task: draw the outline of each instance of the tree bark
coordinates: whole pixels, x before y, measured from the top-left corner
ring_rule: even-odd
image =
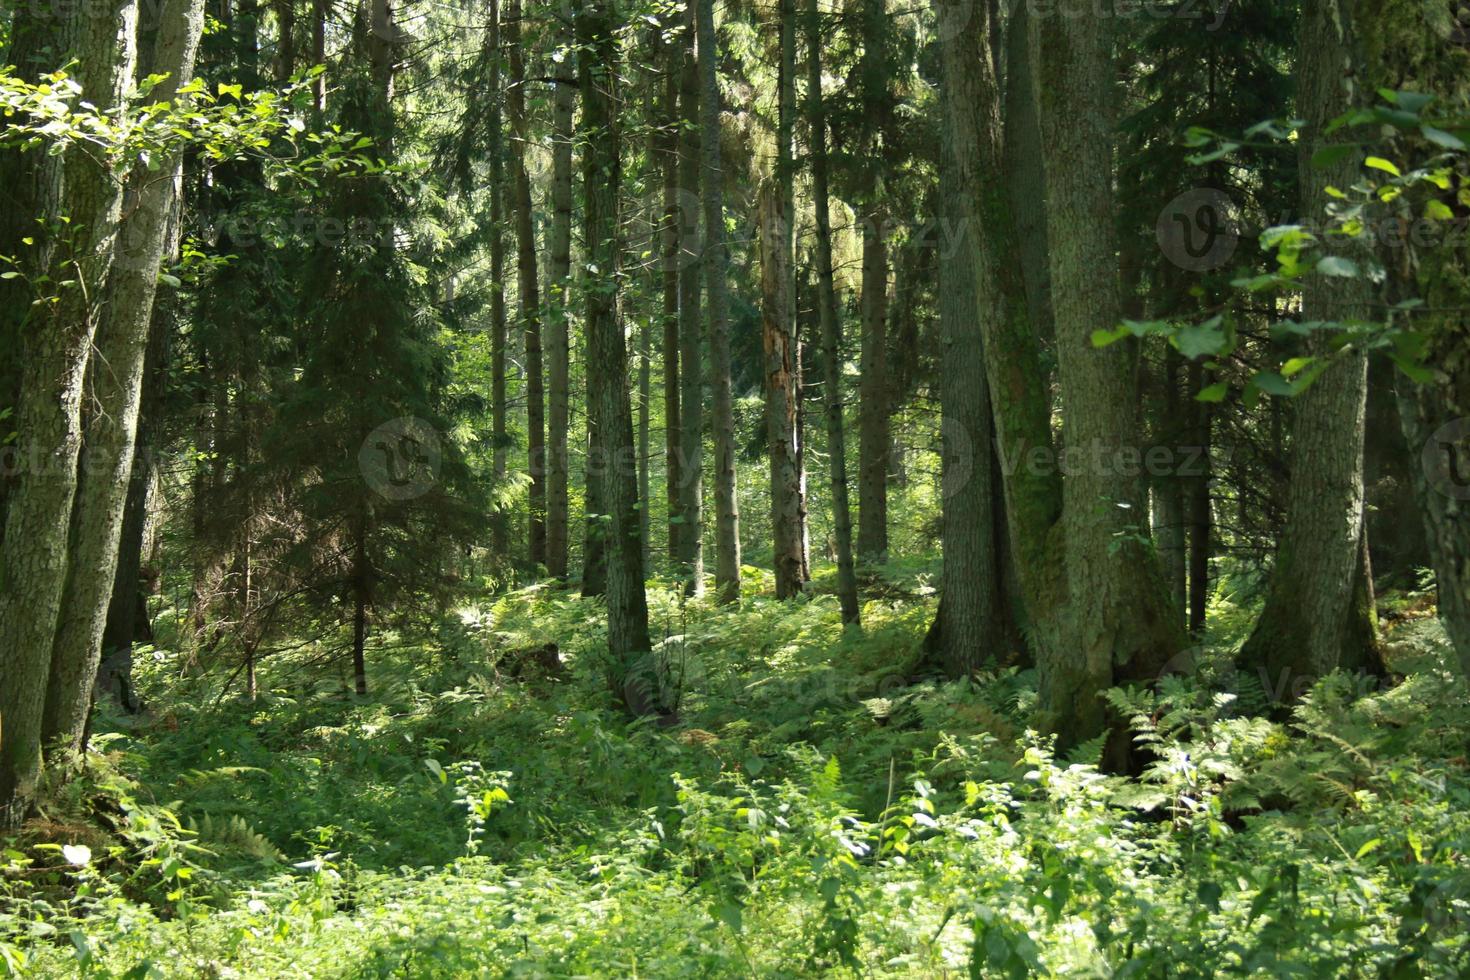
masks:
[[[835,546],[838,570],[838,595],[844,624],[861,625],[852,538],[852,524],[847,471],[842,382],[841,324],[838,313],[833,268],[826,116],[822,88],[821,53],[823,49],[818,0],[806,0],[806,28],[808,51],[808,78],[807,103],[810,132],[810,152],[816,231],[814,244],[823,367],[823,398],[827,437]]]
[[[859,420],[858,555],[866,562],[882,563],[887,554],[887,478],[892,437],[889,416],[889,380],[887,376],[887,305],[889,281],[885,212],[880,204],[863,211],[862,292],[860,301],[862,337],[859,390]]]
[[[591,423],[598,431],[608,522],[607,600],[610,677],[613,689],[633,715],[662,715],[668,713],[661,673],[651,652],[635,473],[627,464],[632,454],[632,417],[627,385],[627,354],[618,306],[620,250],[618,213],[621,178],[617,43],[614,16],[607,0],[581,0],[576,32],[584,56],[578,61],[583,100],[584,184],[586,191],[586,231],[589,265],[597,270],[601,281],[589,284],[587,315]]]
[[[51,656],[68,570],[68,534],[77,485],[84,375],[99,321],[100,304],[112,258],[121,203],[120,183],[92,156],[76,146],[58,157],[38,156],[34,163],[43,172],[36,185],[65,187],[59,210],[45,214],[49,224],[66,214],[69,243],[56,245],[51,282],[72,281],[74,286],[61,287],[56,303],[25,331],[16,427],[36,461],[36,468],[16,476],[7,495],[5,531],[0,556],[0,706],[4,729],[0,749],[0,830],[17,826],[29,807],[41,769],[41,728]],[[116,105],[133,73],[137,9],[131,0],[109,0],[100,7],[68,8],[55,22],[57,66],[76,58],[75,76],[87,101],[105,107]]]
[[[509,0],[504,31],[509,53],[510,76],[507,103],[512,132],[511,162],[514,181],[514,219],[517,247],[519,311],[524,334],[526,367],[528,468],[531,481],[529,495],[528,559],[533,567],[546,564],[546,515],[547,507],[544,369],[542,352],[541,317],[531,181],[525,165],[525,150],[530,138],[525,96],[526,83],[522,34],[523,8],[520,0]]]
[[[169,224],[182,182],[182,159],[178,154],[158,161],[158,171],[135,171],[129,178],[126,208],[119,227],[114,261],[107,290],[106,310],[95,335],[96,354],[89,369],[89,388],[94,414],[84,436],[83,463],[71,521],[69,569],[52,653],[42,738],[63,752],[78,752],[101,656],[101,643],[117,565],[122,519],[131,475],[149,335],[160,268],[167,248]],[[152,72],[169,76],[152,91],[154,100],[169,100],[191,79],[203,26],[203,0],[166,0],[150,66]]]
[[[703,323],[701,305],[701,265],[704,259],[700,225],[700,82],[696,51],[695,4],[686,4],[679,82],[679,129],[676,142],[678,169],[674,218],[678,223],[675,257],[677,285],[681,396],[679,454],[679,512],[681,519],[678,558],[679,574],[684,578],[686,595],[697,596],[704,592],[704,488],[703,471],[705,410]]]
[[[1058,14],[1033,31],[1045,165],[1052,297],[1063,408],[1063,436],[1069,455],[1083,454],[1086,461],[1069,468],[1063,483],[1063,536],[1068,598],[1064,619],[1068,644],[1040,659],[1039,705],[1046,729],[1058,732],[1058,745],[1074,744],[1102,732],[1107,722],[1101,692],[1118,682],[1152,680],[1183,644],[1158,564],[1146,543],[1147,518],[1140,480],[1120,461],[1141,446],[1136,393],[1135,354],[1126,343],[1095,350],[1090,339],[1095,331],[1113,329],[1121,317],[1112,182],[1112,128],[1115,81],[1110,17],[1100,15],[1087,0],[1063,0]],[[1118,765],[1129,746],[1126,731],[1115,727],[1108,763]]]
[[[503,231],[506,193],[501,77],[502,54],[499,0],[491,0],[489,43],[493,52],[490,70],[491,106],[489,123],[490,145],[490,273],[491,307],[490,315],[492,446],[492,472],[497,488],[503,488],[508,474],[507,387],[506,363],[507,325],[505,301],[505,248]],[[504,561],[509,555],[509,524],[503,502],[498,501],[491,522],[492,547],[498,559]]]
[[[716,590],[721,602],[736,602],[740,596],[740,549],[736,475],[736,450],[726,276],[729,262],[724,225],[723,188],[720,143],[721,100],[718,79],[718,57],[713,0],[697,0],[697,54],[701,85],[701,171],[705,234],[704,267],[707,295],[715,461],[716,563]]]
[[[681,537],[686,519],[683,514],[682,487],[683,482],[680,350],[680,274],[679,261],[683,228],[680,218],[680,148],[683,128],[680,123],[679,95],[685,57],[681,46],[658,45],[656,53],[663,56],[664,74],[660,106],[660,126],[655,139],[655,158],[660,168],[662,197],[662,210],[659,235],[664,415],[665,425],[665,462],[668,542],[667,553],[681,576],[688,572],[677,568],[682,556]]]
[[[1356,600],[1365,534],[1363,469],[1368,373],[1367,352],[1350,350],[1334,357],[1325,338],[1318,338],[1309,346],[1314,356],[1332,359],[1326,369],[1296,401],[1290,433],[1291,459],[1284,527],[1262,616],[1240,654],[1245,666],[1263,672],[1267,689],[1298,697],[1312,681],[1344,664],[1379,659],[1347,648],[1351,642],[1377,642],[1371,630],[1354,629],[1353,618],[1367,612]],[[1345,28],[1331,2],[1308,3],[1301,31],[1298,64],[1298,114],[1306,121],[1299,143],[1300,202],[1308,221],[1325,216],[1331,199],[1325,189],[1350,186],[1360,172],[1363,155],[1354,151],[1325,167],[1313,165],[1314,154],[1336,139],[1323,133],[1326,126],[1355,105],[1343,82],[1355,74],[1350,42],[1344,45],[1338,32]],[[1302,300],[1303,321],[1374,319],[1373,285],[1366,279],[1313,275],[1305,281]]]
[[[570,340],[568,314],[571,287],[570,260],[573,201],[573,148],[576,81],[565,64],[555,83],[554,108],[553,167],[551,191],[552,219],[548,244],[548,340],[550,395],[549,400],[546,541],[546,562],[548,574],[561,581],[567,578],[569,558],[569,521]]]
[[[942,409],[943,473],[942,478],[944,579],[937,625],[938,655],[947,676],[969,676],[988,657],[1002,663],[1006,658],[1008,612],[1005,607],[1003,556],[997,552],[997,507],[992,480],[994,425],[990,404],[976,277],[980,262],[977,231],[969,227],[963,240],[943,243],[939,259],[939,311],[941,334],[940,396]],[[954,129],[941,129],[940,196],[943,201],[965,201]],[[964,69],[964,55],[946,49],[941,54],[942,85],[948,90],[964,84],[949,73]],[[943,33],[945,49],[968,43],[965,35]],[[974,225],[975,211],[971,206],[957,215],[967,227]],[[943,12],[942,33],[950,22],[948,12]]]

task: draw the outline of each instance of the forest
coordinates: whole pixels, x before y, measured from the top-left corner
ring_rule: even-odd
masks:
[[[1459,977],[1470,969],[1470,1],[1446,0],[0,0],[0,978],[717,977]]]

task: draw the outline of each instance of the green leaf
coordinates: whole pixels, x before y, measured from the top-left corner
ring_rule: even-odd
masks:
[[[1360,859],[1377,849],[1383,843],[1382,838],[1373,838],[1362,845],[1355,854],[1355,859]]]
[[[1316,266],[1317,273],[1321,275],[1343,278],[1357,278],[1360,274],[1357,264],[1351,260],[1341,256],[1326,256],[1319,260]]]
[[[1193,359],[1203,356],[1214,356],[1220,354],[1225,348],[1227,341],[1222,318],[1217,315],[1201,324],[1184,326],[1178,332],[1175,338],[1176,347],[1185,357]]]
[[[1224,382],[1219,382],[1203,388],[1196,397],[1197,401],[1208,403],[1218,403],[1223,401],[1228,393],[1228,384]]]
[[[1447,149],[1461,151],[1466,150],[1466,143],[1459,137],[1451,133],[1428,124],[1420,126],[1422,135],[1429,141]]]
[[[1383,158],[1375,156],[1368,156],[1364,162],[1365,166],[1388,173],[1395,177],[1401,177],[1402,173],[1396,165],[1389,161]]]

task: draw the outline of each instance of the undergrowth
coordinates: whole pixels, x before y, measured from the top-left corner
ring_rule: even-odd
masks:
[[[1280,721],[1262,712],[1260,687],[1223,669],[1232,637],[1153,692],[1110,692],[1152,761],[1138,780],[1098,773],[1093,745],[1061,759],[1027,727],[1035,677],[1010,667],[949,684],[923,676],[920,648],[934,603],[913,593],[867,604],[863,634],[844,632],[830,598],[782,604],[754,599],[733,610],[653,591],[653,625],[681,698],[679,726],[627,723],[604,689],[602,614],[596,602],[536,587],[447,620],[432,637],[384,637],[372,657],[373,695],[359,700],[300,653],[265,662],[257,701],[219,695],[219,677],[197,677],[166,650],[140,658],[139,683],[151,708],[139,718],[100,716],[85,772],[48,792],[42,815],[0,848],[0,976],[168,977],[753,976],[1454,976],[1470,969],[1470,782],[1465,755],[1470,722],[1462,686],[1445,671],[1441,640],[1417,625],[1398,642],[1418,652],[1400,684],[1362,694],[1348,678],[1326,678]],[[566,671],[529,669],[522,651],[556,644]]]

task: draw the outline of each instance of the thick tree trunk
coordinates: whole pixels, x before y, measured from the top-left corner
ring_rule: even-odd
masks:
[[[586,233],[589,263],[605,279],[588,288],[587,327],[591,423],[601,434],[603,485],[609,514],[607,595],[610,677],[614,691],[634,715],[667,714],[662,678],[651,650],[634,470],[626,464],[632,452],[632,417],[627,385],[627,357],[616,292],[620,255],[618,212],[621,180],[617,42],[609,0],[581,0],[576,31],[583,55],[578,64],[583,98],[584,186],[586,190]]]
[[[862,292],[860,301],[862,338],[859,390],[858,554],[863,561],[881,563],[887,554],[887,479],[892,438],[889,416],[889,380],[887,376],[887,307],[889,280],[886,215],[880,204],[863,211]]]
[[[79,750],[101,654],[102,636],[116,570],[122,520],[132,468],[149,333],[160,267],[167,248],[169,225],[182,181],[181,157],[159,160],[159,171],[138,171],[131,176],[108,287],[105,315],[95,335],[96,355],[89,372],[89,388],[94,414],[86,431],[82,472],[74,505],[70,535],[70,562],[51,662],[42,738],[63,752]],[[203,25],[203,0],[166,0],[152,56],[151,71],[169,76],[153,90],[152,98],[166,101],[191,80]]]
[[[1183,644],[1159,565],[1146,544],[1147,517],[1140,479],[1122,461],[1141,447],[1133,353],[1126,343],[1096,350],[1090,341],[1095,331],[1114,329],[1121,316],[1112,182],[1112,128],[1115,83],[1111,39],[1113,21],[1084,0],[1063,0],[1058,14],[1033,30],[1045,161],[1052,297],[1063,407],[1063,432],[1068,454],[1077,465],[1067,467],[1063,487],[1063,534],[1068,600],[1063,619],[1066,644],[1040,659],[1039,707],[1045,728],[1056,732],[1062,747],[1103,732],[1106,715],[1102,692],[1117,682],[1152,680]],[[1127,733],[1116,728],[1108,764],[1119,765],[1128,748]]]
[[[990,657],[1001,663],[1008,658],[1007,614],[1002,557],[997,551],[996,524],[998,505],[992,480],[994,425],[991,410],[976,282],[978,266],[977,230],[971,230],[964,240],[946,243],[939,256],[939,309],[942,349],[940,373],[943,453],[943,592],[936,625],[939,660],[949,677],[968,676]],[[940,196],[944,202],[964,200],[954,130],[941,129]],[[947,90],[963,84],[949,74],[962,68],[964,59],[948,51],[941,55],[943,85]],[[947,47],[967,43],[962,34],[941,42]],[[972,207],[956,216],[972,225],[975,212]]]
[[[1003,118],[1005,175],[1017,235],[1018,255],[1028,302],[1038,336],[1049,346],[1054,340],[1055,328],[1050,293],[1044,164],[1035,75],[1029,40],[1030,2],[1011,2],[1005,42],[1006,57]]]
[[[569,557],[569,521],[570,342],[568,312],[571,285],[570,260],[573,196],[573,157],[575,94],[575,80],[570,74],[570,66],[565,66],[555,83],[551,197],[552,217],[548,245],[548,331],[549,391],[546,542],[546,562],[548,574],[561,581],[567,577]]]
[[[739,600],[741,566],[736,478],[736,452],[727,290],[728,252],[724,230],[723,185],[720,145],[720,118],[721,102],[718,78],[718,57],[713,0],[697,0],[697,54],[701,85],[700,127],[705,238],[704,263],[708,306],[714,452],[716,531],[716,590],[723,603]]]
[[[822,71],[820,53],[823,49],[818,0],[806,0],[806,30],[808,50],[807,104],[810,130],[810,152],[816,231],[814,246],[816,263],[818,312],[820,321],[823,368],[823,397],[828,446],[832,509],[838,572],[838,593],[844,624],[861,625],[853,549],[851,512],[847,472],[842,375],[841,328],[835,290],[832,251],[826,117],[822,89]]]
[[[679,73],[679,132],[677,137],[678,177],[674,219],[678,223],[675,257],[679,319],[679,343],[681,396],[679,454],[679,512],[681,519],[678,558],[679,574],[684,578],[686,595],[702,595],[704,588],[704,508],[703,493],[704,419],[704,351],[701,300],[701,265],[704,260],[700,228],[700,83],[696,52],[696,29],[694,4],[686,4]]]
[[[84,376],[99,321],[99,309],[114,248],[121,201],[121,185],[88,154],[76,148],[56,158],[35,152],[33,164],[47,174],[37,178],[37,186],[64,185],[64,201],[45,218],[69,217],[71,241],[55,248],[53,283],[73,282],[60,290],[56,303],[24,331],[22,368],[16,426],[37,462],[35,469],[16,476],[7,494],[5,531],[0,556],[0,698],[0,830],[16,826],[26,814],[41,771],[41,727],[51,655],[68,571],[68,536],[77,483]],[[132,76],[137,12],[132,0],[109,0],[100,7],[70,8],[55,23],[56,68],[75,57],[75,76],[87,101],[106,107],[116,105]],[[63,176],[54,179],[48,172],[59,165]]]
[[[517,245],[518,292],[519,311],[524,334],[527,410],[528,469],[531,481],[529,495],[528,559],[533,567],[546,564],[546,514],[547,506],[544,375],[535,228],[530,177],[525,165],[525,152],[529,137],[525,92],[526,81],[521,27],[523,15],[521,0],[509,0],[504,30],[509,56],[510,77],[507,104],[512,133],[511,163],[514,182],[514,220]]]

